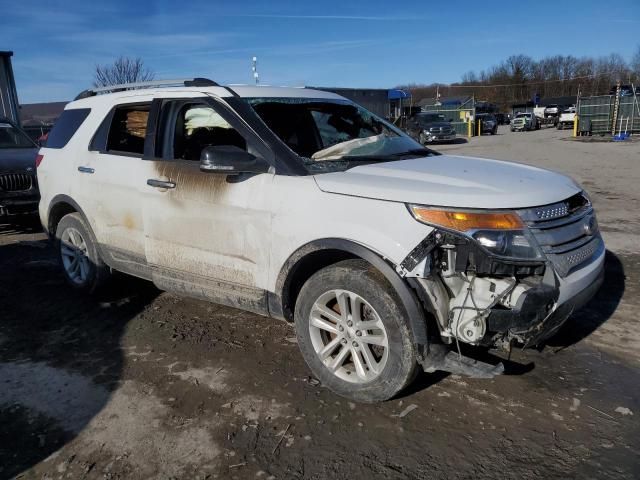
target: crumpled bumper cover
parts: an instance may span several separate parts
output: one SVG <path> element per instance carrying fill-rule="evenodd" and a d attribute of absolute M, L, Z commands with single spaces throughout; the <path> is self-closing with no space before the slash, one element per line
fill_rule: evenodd
<path fill-rule="evenodd" d="M 523 294 L 517 307 L 511 310 L 493 309 L 487 319 L 487 330 L 499 333 L 510 333 L 523 340 L 525 347 L 538 344 L 554 335 L 571 314 L 586 304 L 598 291 L 604 280 L 604 269 L 601 268 L 595 278 L 588 286 L 566 301 L 559 305 L 556 304 L 559 294 L 559 289 L 545 284 L 533 288 Z"/>

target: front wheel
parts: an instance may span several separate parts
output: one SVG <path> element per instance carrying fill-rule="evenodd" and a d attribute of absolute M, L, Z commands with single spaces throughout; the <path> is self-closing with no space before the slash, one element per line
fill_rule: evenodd
<path fill-rule="evenodd" d="M 417 371 L 416 352 L 410 330 L 408 317 L 393 288 L 379 271 L 363 260 L 347 260 L 325 268 L 313 275 L 302 287 L 295 308 L 295 322 L 299 347 L 307 364 L 319 380 L 333 392 L 356 401 L 372 403 L 392 398 L 413 380 Z"/>
<path fill-rule="evenodd" d="M 101 287 L 109 277 L 109 269 L 102 261 L 88 226 L 82 217 L 76 212 L 63 217 L 58 224 L 55 237 L 61 265 L 65 279 L 74 288 L 89 293 L 93 293 Z"/>

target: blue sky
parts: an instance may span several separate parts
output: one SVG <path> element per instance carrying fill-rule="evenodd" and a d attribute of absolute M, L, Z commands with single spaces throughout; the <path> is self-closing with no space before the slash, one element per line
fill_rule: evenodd
<path fill-rule="evenodd" d="M 96 63 L 110 63 L 120 55 L 141 57 L 159 78 L 208 77 L 223 83 L 252 83 L 251 57 L 257 55 L 261 83 L 276 85 L 391 87 L 401 84 L 459 81 L 464 71 L 485 69 L 512 54 L 523 53 L 536 58 L 556 54 L 600 56 L 616 52 L 629 59 L 640 40 L 640 6 L 637 0 L 620 0 L 609 6 L 604 1 L 564 0 L 527 2 L 429 1 L 383 2 L 371 1 L 213 1 L 126 0 L 107 2 L 79 0 L 37 2 L 0 0 L 0 50 L 14 50 L 13 62 L 20 103 L 68 100 L 91 84 Z"/>

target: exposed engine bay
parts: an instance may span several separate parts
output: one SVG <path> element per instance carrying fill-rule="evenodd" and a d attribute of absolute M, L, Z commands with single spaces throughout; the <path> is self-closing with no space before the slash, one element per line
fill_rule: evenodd
<path fill-rule="evenodd" d="M 487 254 L 471 240 L 445 231 L 434 230 L 405 260 L 401 266 L 404 276 L 413 279 L 428 300 L 423 303 L 428 305 L 437 322 L 441 339 L 444 343 L 461 342 L 473 345 L 507 347 L 513 342 L 526 345 L 539 336 L 541 324 L 554 312 L 558 293 L 553 272 L 543 260 L 533 261 L 504 260 Z"/>

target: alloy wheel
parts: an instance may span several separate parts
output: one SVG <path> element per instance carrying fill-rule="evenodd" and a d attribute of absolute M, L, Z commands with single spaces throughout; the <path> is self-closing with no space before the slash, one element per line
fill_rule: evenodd
<path fill-rule="evenodd" d="M 389 354 L 388 337 L 381 318 L 369 303 L 359 295 L 351 291 L 334 289 L 322 294 L 314 303 L 310 313 L 309 324 L 310 337 L 315 351 L 323 365 L 340 379 L 353 383 L 368 383 L 377 378 L 385 368 Z"/>
<path fill-rule="evenodd" d="M 70 280 L 76 284 L 81 285 L 87 281 L 90 270 L 90 260 L 88 256 L 88 251 L 87 244 L 81 233 L 75 228 L 69 227 L 63 231 L 60 244 L 62 263 L 66 273 Z"/>

